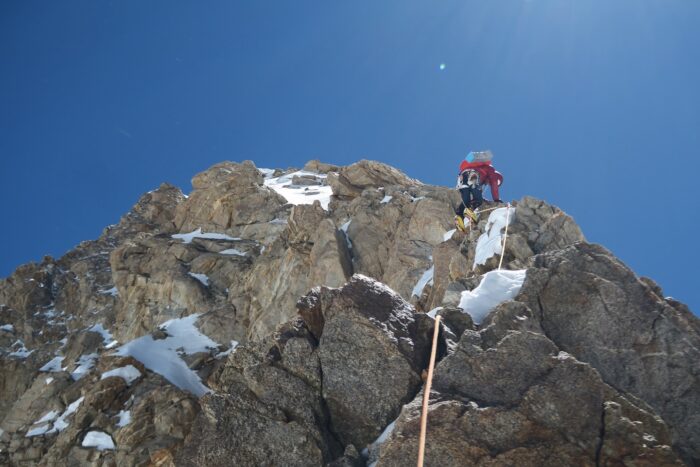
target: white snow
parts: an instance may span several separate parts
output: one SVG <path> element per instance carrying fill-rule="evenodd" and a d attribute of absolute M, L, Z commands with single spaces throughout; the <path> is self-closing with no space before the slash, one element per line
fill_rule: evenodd
<path fill-rule="evenodd" d="M 483 277 L 480 284 L 472 291 L 466 291 L 462 292 L 459 307 L 466 313 L 468 313 L 476 324 L 480 324 L 493 308 L 504 301 L 512 299 L 518 294 L 524 282 L 526 275 L 526 270 L 497 270 L 486 273 Z"/>
<path fill-rule="evenodd" d="M 363 449 L 362 454 L 365 458 L 369 457 L 370 451 L 374 451 L 381 445 L 385 442 L 394 430 L 397 419 L 388 424 L 378 438 L 370 444 L 367 448 Z M 368 463 L 366 467 L 376 467 L 378 460 L 374 460 Z M 375 457 L 378 453 L 374 452 L 372 457 Z"/>
<path fill-rule="evenodd" d="M 61 363 L 65 358 L 61 356 L 57 356 L 48 362 L 38 370 L 44 372 L 57 372 L 62 371 Z"/>
<path fill-rule="evenodd" d="M 209 279 L 207 275 L 205 274 L 198 273 L 188 272 L 189 275 L 197 280 L 202 283 L 205 287 L 209 287 Z"/>
<path fill-rule="evenodd" d="M 511 207 L 509 208 L 505 207 L 496 209 L 490 213 L 484 233 L 478 238 L 473 268 L 476 268 L 476 266 L 485 264 L 489 258 L 500 253 L 502 249 L 502 240 L 503 236 L 502 232 L 506 226 L 507 216 L 511 222 L 515 213 L 515 208 Z M 510 208 L 510 214 L 507 213 Z"/>
<path fill-rule="evenodd" d="M 101 325 L 103 324 L 98 323 L 89 328 L 88 331 L 95 332 L 101 334 L 104 344 L 106 348 L 110 348 L 115 345 L 117 341 L 114 340 L 112 334 Z"/>
<path fill-rule="evenodd" d="M 218 344 L 206 336 L 200 333 L 194 324 L 198 318 L 198 313 L 183 318 L 170 320 L 160 327 L 168 334 L 168 338 L 155 340 L 149 335 L 138 338 L 120 347 L 114 354 L 121 356 L 131 356 L 142 362 L 148 369 L 163 376 L 175 385 L 200 397 L 211 390 L 203 385 L 198 375 L 188 367 L 186 363 L 180 358 L 178 352 L 189 354 L 208 351 L 212 348 L 217 348 Z"/>
<path fill-rule="evenodd" d="M 80 379 L 86 375 L 95 366 L 95 361 L 98 357 L 98 353 L 93 353 L 80 356 L 78 362 L 78 367 L 71 373 L 71 377 L 76 381 Z"/>
<path fill-rule="evenodd" d="M 121 428 L 127 425 L 131 422 L 131 416 L 130 411 L 126 410 L 128 411 L 121 410 L 118 415 L 119 419 L 118 424 L 117 422 L 117 427 Z"/>
<path fill-rule="evenodd" d="M 348 229 L 352 221 L 351 219 L 350 219 L 341 226 L 340 229 L 344 234 L 346 240 L 346 244 L 349 250 L 353 249 L 352 241 L 351 241 L 347 232 Z"/>
<path fill-rule="evenodd" d="M 6 331 L 9 332 L 14 332 L 14 328 L 12 324 L 6 324 L 0 326 L 0 330 Z"/>
<path fill-rule="evenodd" d="M 25 436 L 30 437 L 46 434 L 49 434 L 62 431 L 70 425 L 66 422 L 66 418 L 76 412 L 78 408 L 85 398 L 83 396 L 68 406 L 68 408 L 59 416 L 57 411 L 51 411 L 43 416 L 42 418 L 34 423 L 36 425 L 43 423 L 47 424 L 32 429 L 27 432 Z M 51 427 L 51 423 L 53 420 L 53 427 Z"/>
<path fill-rule="evenodd" d="M 118 296 L 118 290 L 116 286 L 115 286 L 110 289 L 100 291 L 99 293 L 105 295 L 110 295 L 115 297 Z"/>
<path fill-rule="evenodd" d="M 431 286 L 433 282 L 434 268 L 433 264 L 429 269 L 425 271 L 419 280 L 414 287 L 412 292 L 412 296 L 420 297 L 426 285 L 431 284 Z"/>
<path fill-rule="evenodd" d="M 67 428 L 69 424 L 66 420 L 66 418 L 76 412 L 80 405 L 83 401 L 85 397 L 81 397 L 68 406 L 68 407 L 60 417 L 54 422 L 54 426 L 51 432 L 58 431 L 58 432 L 62 431 Z"/>
<path fill-rule="evenodd" d="M 18 349 L 10 353 L 9 352 L 9 356 L 13 356 L 18 358 L 23 359 L 27 358 L 30 354 L 34 352 L 34 350 L 28 350 L 22 340 L 16 340 L 12 345 L 12 347 L 19 347 Z"/>
<path fill-rule="evenodd" d="M 59 412 L 55 411 L 52 410 L 46 414 L 34 423 L 34 425 L 45 423 L 55 420 L 59 414 Z"/>
<path fill-rule="evenodd" d="M 226 255 L 246 256 L 248 255 L 246 253 L 234 248 L 230 249 L 227 249 L 219 252 L 219 254 Z"/>
<path fill-rule="evenodd" d="M 447 231 L 443 236 L 443 241 L 447 241 L 451 239 L 453 235 L 456 231 L 456 229 L 454 229 Z"/>
<path fill-rule="evenodd" d="M 385 195 L 383 199 L 382 199 L 380 203 L 382 204 L 386 204 L 390 202 L 393 198 L 393 196 Z"/>
<path fill-rule="evenodd" d="M 127 365 L 127 366 L 114 369 L 106 372 L 101 375 L 101 380 L 110 377 L 121 377 L 129 386 L 134 381 L 139 378 L 142 374 L 137 368 L 132 365 Z"/>
<path fill-rule="evenodd" d="M 236 349 L 239 344 L 239 342 L 231 339 L 230 343 L 230 347 L 228 350 L 221 352 L 216 355 L 215 356 L 216 360 L 227 356 L 232 353 Z"/>
<path fill-rule="evenodd" d="M 268 178 L 272 177 L 275 171 L 274 169 L 264 168 L 258 168 L 258 171 L 261 172 L 264 177 L 264 178 Z"/>
<path fill-rule="evenodd" d="M 242 240 L 239 238 L 234 238 L 224 234 L 216 233 L 202 233 L 201 228 L 199 228 L 193 232 L 182 234 L 176 234 L 172 235 L 172 238 L 182 240 L 186 244 L 191 243 L 193 239 L 198 238 L 203 239 L 220 240 L 235 241 Z"/>
<path fill-rule="evenodd" d="M 98 451 L 109 450 L 114 450 L 115 446 L 111 436 L 103 432 L 95 431 L 88 432 L 83 440 L 82 445 L 84 447 L 95 447 Z"/>
<path fill-rule="evenodd" d="M 328 175 L 304 171 L 297 171 L 280 177 L 272 178 L 266 178 L 264 182 L 265 186 L 269 187 L 285 198 L 287 202 L 295 205 L 308 204 L 313 204 L 314 201 L 318 200 L 324 210 L 328 210 L 328 206 L 332 195 L 332 187 L 325 185 L 317 185 L 309 186 L 293 185 L 292 180 L 294 176 L 312 175 L 320 179 L 325 179 Z"/>
<path fill-rule="evenodd" d="M 50 427 L 50 424 L 46 424 L 39 427 L 31 429 L 32 430 L 27 431 L 26 435 L 24 436 L 29 437 L 30 437 L 42 435 L 48 432 Z"/>
<path fill-rule="evenodd" d="M 53 377 L 49 377 L 45 379 L 45 381 L 46 385 L 47 385 L 51 384 L 54 380 L 54 378 Z"/>

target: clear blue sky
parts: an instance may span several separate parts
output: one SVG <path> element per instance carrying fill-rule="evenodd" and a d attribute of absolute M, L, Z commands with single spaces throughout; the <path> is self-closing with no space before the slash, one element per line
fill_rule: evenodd
<path fill-rule="evenodd" d="M 5 0 L 0 3 L 0 276 L 6 276 L 18 265 L 48 254 L 59 256 L 82 240 L 96 238 L 104 226 L 115 223 L 143 193 L 168 180 L 188 191 L 190 177 L 218 161 L 252 159 L 262 167 L 300 166 L 312 157 L 344 165 L 365 157 L 389 163 L 428 183 L 452 185 L 459 160 L 471 149 L 492 148 L 497 168 L 505 174 L 504 199 L 517 199 L 527 194 L 546 199 L 574 216 L 590 241 L 604 244 L 642 275 L 652 276 L 670 294 L 700 310 L 700 296 L 696 268 L 700 260 L 697 247 L 700 139 L 700 5 L 697 0 L 546 0 L 128 1 L 73 0 L 69 2 Z"/>

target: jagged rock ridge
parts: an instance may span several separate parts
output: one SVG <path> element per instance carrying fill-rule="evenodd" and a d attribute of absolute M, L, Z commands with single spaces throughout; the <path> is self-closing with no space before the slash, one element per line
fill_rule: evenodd
<path fill-rule="evenodd" d="M 467 235 L 452 231 L 452 215 L 459 198 L 453 189 L 425 185 L 384 164 L 366 160 L 344 167 L 312 161 L 302 170 L 262 170 L 247 162 L 218 164 L 195 177 L 189 197 L 167 183 L 142 197 L 131 211 L 94 241 L 84 242 L 63 257 L 23 266 L 0 284 L 0 463 L 12 465 L 231 465 L 409 465 L 415 462 L 422 392 L 421 370 L 425 367 L 434 314 L 443 315 L 439 361 L 431 394 L 426 465 L 691 465 L 700 462 L 700 322 L 682 303 L 666 298 L 652 280 L 638 277 L 603 247 L 588 244 L 573 219 L 555 207 L 529 197 L 513 203 L 503 265 L 508 274 L 497 272 L 503 209 L 487 203 L 478 227 Z"/>

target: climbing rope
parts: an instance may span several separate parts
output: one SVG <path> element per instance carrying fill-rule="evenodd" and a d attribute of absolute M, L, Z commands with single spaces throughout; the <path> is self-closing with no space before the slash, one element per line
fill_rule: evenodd
<path fill-rule="evenodd" d="M 509 221 L 510 207 L 510 203 L 508 203 L 507 206 L 507 212 L 505 230 L 504 234 L 501 254 L 498 267 L 498 270 L 501 270 L 506 244 L 508 231 Z"/>
<path fill-rule="evenodd" d="M 435 318 L 435 323 L 432 347 L 429 363 L 428 372 L 424 389 L 422 408 L 420 431 L 417 467 L 423 467 L 424 463 L 425 444 L 426 438 L 427 427 L 428 405 L 432 382 L 434 366 L 436 357 L 437 343 L 439 331 L 439 327 L 441 316 L 437 315 Z"/>

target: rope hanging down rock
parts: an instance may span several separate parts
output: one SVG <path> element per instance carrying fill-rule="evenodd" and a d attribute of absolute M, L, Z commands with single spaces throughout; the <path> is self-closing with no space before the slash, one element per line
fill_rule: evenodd
<path fill-rule="evenodd" d="M 417 467 L 423 467 L 424 463 L 424 458 L 426 437 L 427 427 L 428 405 L 432 382 L 434 366 L 436 357 L 437 343 L 439 332 L 439 328 L 441 316 L 437 315 L 435 319 L 434 332 L 427 376 L 424 388 L 420 429 L 419 446 Z"/>
<path fill-rule="evenodd" d="M 510 203 L 507 204 L 507 209 L 506 222 L 502 248 L 501 254 L 498 267 L 498 270 L 501 270 L 506 245 L 508 230 L 509 221 L 510 207 Z"/>

